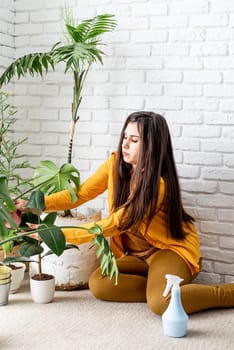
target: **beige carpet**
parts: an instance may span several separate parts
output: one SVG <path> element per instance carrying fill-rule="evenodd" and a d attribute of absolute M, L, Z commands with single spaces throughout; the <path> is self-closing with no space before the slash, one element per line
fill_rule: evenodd
<path fill-rule="evenodd" d="M 17 294 L 11 294 L 8 306 L 0 306 L 0 349 L 5 350 L 35 350 L 39 349 L 50 350 L 77 350 L 101 349 L 110 350 L 153 350 L 157 349 L 164 350 L 206 350 L 229 350 L 234 349 L 234 314 L 233 309 L 214 310 L 192 315 L 189 319 L 187 336 L 183 338 L 171 338 L 164 336 L 162 328 L 161 318 L 152 313 L 145 303 L 115 303 L 96 300 L 88 290 L 64 292 L 56 290 L 54 301 L 49 304 L 36 304 L 31 301 L 27 278 Z"/>

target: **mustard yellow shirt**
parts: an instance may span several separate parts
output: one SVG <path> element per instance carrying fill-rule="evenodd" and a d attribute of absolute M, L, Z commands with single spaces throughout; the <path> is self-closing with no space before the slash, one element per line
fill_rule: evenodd
<path fill-rule="evenodd" d="M 200 246 L 197 232 L 195 226 L 190 223 L 184 224 L 184 229 L 187 234 L 184 240 L 176 240 L 168 235 L 168 228 L 166 214 L 163 210 L 161 205 L 164 198 L 165 190 L 165 183 L 161 177 L 158 201 L 158 209 L 145 234 L 145 219 L 141 222 L 139 230 L 144 236 L 146 240 L 154 246 L 160 249 L 169 249 L 174 251 L 184 259 L 193 275 L 199 272 Z M 65 190 L 45 197 L 46 212 L 72 209 L 93 199 L 108 189 L 108 204 L 111 211 L 113 201 L 114 181 L 114 173 L 116 161 L 116 152 L 113 152 L 107 161 L 104 162 L 95 173 L 82 184 L 78 193 L 77 192 L 78 200 L 73 204 L 68 190 Z M 116 257 L 121 257 L 124 253 L 120 232 L 118 229 L 119 220 L 124 209 L 120 209 L 119 211 L 112 213 L 106 218 L 97 222 L 103 229 L 104 235 L 110 238 L 111 248 Z M 63 230 L 67 242 L 76 244 L 80 244 L 92 241 L 93 237 L 88 231 L 77 228 L 67 228 Z M 95 223 L 83 224 L 82 227 L 91 228 Z"/>

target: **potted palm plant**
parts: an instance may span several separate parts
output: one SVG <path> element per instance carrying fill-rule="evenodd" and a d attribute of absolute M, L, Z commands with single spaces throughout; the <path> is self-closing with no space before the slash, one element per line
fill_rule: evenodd
<path fill-rule="evenodd" d="M 98 63 L 103 64 L 103 58 L 105 54 L 101 47 L 105 44 L 101 41 L 103 34 L 113 31 L 117 24 L 113 14 L 101 14 L 89 19 L 84 20 L 76 25 L 71 12 L 66 11 L 64 16 L 66 33 L 65 32 L 66 43 L 61 42 L 54 44 L 49 52 L 30 53 L 16 59 L 3 73 L 0 78 L 0 87 L 9 82 L 15 77 L 19 79 L 29 74 L 32 76 L 44 76 L 51 70 L 55 70 L 56 66 L 61 63 L 65 65 L 64 73 L 71 73 L 73 79 L 71 111 L 71 118 L 67 158 L 68 165 L 72 162 L 73 139 L 76 125 L 79 119 L 79 109 L 82 99 L 82 93 L 84 84 L 87 76 L 93 64 Z M 90 249 L 90 244 L 85 244 L 80 247 L 79 253 L 76 249 L 65 252 L 67 262 L 68 254 L 72 260 L 67 263 L 63 262 L 64 269 L 59 280 L 57 280 L 56 285 L 57 289 L 68 289 L 87 288 L 89 275 L 96 267 L 98 263 L 95 251 Z M 82 216 L 82 222 L 95 221 L 101 219 L 101 211 L 94 211 L 94 216 L 88 216 L 78 213 L 78 219 L 73 219 L 74 213 L 67 209 L 62 216 L 68 216 L 68 219 L 59 217 L 59 224 L 64 226 L 64 219 L 66 224 L 70 224 L 72 219 L 72 225 L 76 225 L 80 223 L 80 219 Z M 61 265 L 62 256 L 51 264 Z M 69 266 L 74 266 L 72 273 L 67 272 L 70 270 Z M 67 280 L 67 275 L 72 276 L 72 279 Z M 47 268 L 57 269 L 54 265 Z M 82 277 L 77 271 L 83 271 Z M 88 258 L 89 264 L 85 263 Z"/>
<path fill-rule="evenodd" d="M 94 63 L 98 63 L 103 64 L 103 57 L 105 54 L 101 47 L 105 44 L 100 40 L 104 34 L 114 30 L 116 26 L 116 22 L 113 14 L 101 14 L 89 19 L 84 20 L 77 25 L 74 24 L 74 20 L 72 15 L 68 10 L 65 14 L 65 26 L 66 30 L 65 37 L 67 41 L 65 44 L 61 42 L 56 43 L 49 52 L 30 53 L 18 58 L 10 64 L 0 77 L 0 87 L 8 83 L 15 77 L 19 79 L 29 74 L 32 76 L 45 76 L 51 69 L 54 70 L 57 65 L 62 63 L 65 64 L 65 73 L 71 72 L 73 79 L 73 87 L 71 109 L 71 121 L 67 159 L 67 163 L 71 163 L 72 159 L 73 138 L 76 124 L 79 119 L 78 111 L 82 98 L 83 87 L 88 73 Z"/>

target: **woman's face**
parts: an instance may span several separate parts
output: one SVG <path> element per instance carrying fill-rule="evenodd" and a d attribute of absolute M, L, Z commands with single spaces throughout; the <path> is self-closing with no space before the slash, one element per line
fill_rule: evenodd
<path fill-rule="evenodd" d="M 141 142 L 141 141 L 138 129 L 137 124 L 136 122 L 129 122 L 125 130 L 122 145 L 122 152 L 123 158 L 126 163 L 131 164 L 135 168 L 138 160 Z"/>

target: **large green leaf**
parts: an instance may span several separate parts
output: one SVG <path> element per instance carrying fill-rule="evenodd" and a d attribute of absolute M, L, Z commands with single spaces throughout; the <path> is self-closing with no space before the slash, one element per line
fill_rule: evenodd
<path fill-rule="evenodd" d="M 42 221 L 42 223 L 49 224 L 54 224 L 55 221 L 57 216 L 57 212 L 50 212 L 50 213 L 46 215 Z"/>
<path fill-rule="evenodd" d="M 7 256 L 4 260 L 3 258 L 3 264 L 10 264 L 16 262 L 38 262 L 35 260 L 33 260 L 28 257 L 24 256 L 12 256 L 8 257 Z"/>
<path fill-rule="evenodd" d="M 2 238 L 6 236 L 8 232 L 8 228 L 6 227 L 6 223 L 8 223 L 8 226 L 12 229 L 17 230 L 18 228 L 18 226 L 13 219 L 9 210 L 6 206 L 4 202 L 0 199 L 0 237 Z"/>
<path fill-rule="evenodd" d="M 75 43 L 70 45 L 59 47 L 54 50 L 53 57 L 55 61 L 60 62 L 64 61 L 66 65 L 65 72 L 71 69 L 76 72 L 80 72 L 82 63 L 88 66 L 92 64 L 93 62 L 98 61 L 102 63 L 101 55 L 105 54 L 98 48 L 96 44 L 90 43 Z"/>
<path fill-rule="evenodd" d="M 84 43 L 90 40 L 100 36 L 100 35 L 113 30 L 116 26 L 116 22 L 114 19 L 114 15 L 108 14 L 101 14 L 103 15 L 98 15 L 90 19 L 85 20 L 75 27 L 74 27 L 69 24 L 67 24 L 67 30 L 74 42 L 82 42 Z"/>
<path fill-rule="evenodd" d="M 15 76 L 19 79 L 24 76 L 28 73 L 33 76 L 38 75 L 42 76 L 47 73 L 50 67 L 54 70 L 54 65 L 53 58 L 50 51 L 43 53 L 33 53 L 27 54 L 15 60 L 3 73 L 0 77 L 0 88 L 4 84 L 9 83 L 11 79 Z"/>
<path fill-rule="evenodd" d="M 29 234 L 30 234 L 36 231 L 42 240 L 49 248 L 52 252 L 58 256 L 60 256 L 66 248 L 66 244 L 64 234 L 60 228 L 51 224 L 47 224 L 43 223 L 34 231 L 30 231 Z M 23 238 L 25 242 L 21 245 L 19 251 L 21 256 L 25 256 L 27 257 L 39 254 L 44 250 L 39 241 L 33 238 L 28 236 L 24 236 Z"/>
<path fill-rule="evenodd" d="M 20 246 L 19 251 L 20 255 L 25 257 L 29 257 L 40 254 L 43 252 L 43 248 L 42 247 L 37 240 L 33 239 L 29 240 L 31 241 L 26 241 Z"/>
<path fill-rule="evenodd" d="M 59 227 L 53 225 L 43 224 L 39 226 L 40 230 L 38 230 L 39 235 L 43 241 L 53 252 L 55 254 L 58 256 L 62 254 L 66 247 L 66 244 L 64 235 L 62 231 Z"/>
<path fill-rule="evenodd" d="M 7 184 L 6 177 L 5 175 L 0 175 L 0 200 L 2 199 L 3 202 L 5 202 L 10 211 L 13 211 L 15 206 L 14 207 L 14 203 L 11 198 L 9 193 Z"/>
<path fill-rule="evenodd" d="M 20 227 L 22 231 L 25 231 L 29 229 L 27 223 L 38 224 L 40 223 L 40 219 L 37 212 L 37 214 L 35 214 L 30 211 L 32 209 L 28 209 L 30 210 L 23 213 L 22 212 L 21 218 L 21 222 Z"/>
<path fill-rule="evenodd" d="M 58 169 L 56 165 L 50 160 L 44 160 L 46 161 L 41 161 L 39 166 L 35 169 L 34 178 L 34 182 L 36 186 L 40 187 L 41 191 L 45 194 L 49 194 L 61 191 L 65 189 L 68 189 L 70 193 L 73 202 L 77 201 L 77 197 L 75 191 L 71 185 L 71 181 L 75 186 L 77 190 L 79 190 L 80 184 L 80 174 L 78 170 L 71 164 L 64 164 Z"/>
<path fill-rule="evenodd" d="M 44 193 L 40 190 L 39 189 L 37 190 L 32 192 L 30 196 L 30 198 L 26 207 L 26 208 L 30 208 L 30 211 L 34 214 L 38 215 L 38 216 L 42 214 L 42 213 L 45 208 L 44 197 Z"/>

